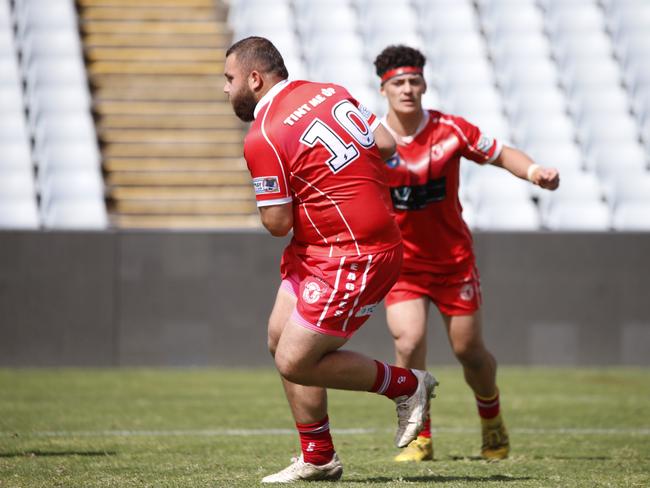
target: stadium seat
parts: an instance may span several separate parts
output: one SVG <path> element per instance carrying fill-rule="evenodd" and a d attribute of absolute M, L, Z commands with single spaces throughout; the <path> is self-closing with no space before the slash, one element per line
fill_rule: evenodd
<path fill-rule="evenodd" d="M 28 93 L 29 107 L 37 114 L 53 112 L 59 113 L 64 112 L 71 112 L 84 111 L 89 114 L 91 110 L 92 102 L 91 96 L 88 90 L 78 86 L 53 85 L 55 86 L 43 86 L 36 90 L 30 90 Z"/>
<path fill-rule="evenodd" d="M 51 172 L 40 180 L 41 190 L 41 205 L 46 210 L 53 202 L 67 200 L 72 200 L 103 199 L 104 193 L 104 185 L 102 177 L 100 173 L 94 169 L 65 169 Z"/>
<path fill-rule="evenodd" d="M 0 170 L 7 169 L 30 168 L 32 167 L 32 163 L 30 147 L 27 141 L 0 141 Z"/>
<path fill-rule="evenodd" d="M 21 112 L 7 112 L 5 113 L 0 113 L 0 141 L 16 141 L 18 142 L 27 141 L 29 138 L 24 116 Z"/>
<path fill-rule="evenodd" d="M 504 201 L 483 203 L 473 217 L 473 224 L 475 228 L 486 230 L 509 231 L 536 231 L 540 229 L 541 221 L 538 210 L 533 202 L 529 200 L 520 200 L 522 201 L 508 202 Z"/>
<path fill-rule="evenodd" d="M 515 177 L 507 171 L 492 165 L 487 165 L 483 166 L 475 164 L 469 163 L 463 184 L 464 197 L 469 201 L 479 210 L 485 203 L 504 202 L 520 202 L 530 200 L 530 183 Z"/>
<path fill-rule="evenodd" d="M 581 171 L 584 167 L 584 159 L 583 154 L 576 142 L 569 142 L 567 143 L 555 143 L 551 145 L 545 144 L 533 145 L 526 148 L 527 153 L 539 164 L 556 168 L 560 171 L 561 179 L 564 173 L 573 173 Z"/>
<path fill-rule="evenodd" d="M 560 143 L 564 144 L 573 142 L 575 139 L 575 128 L 572 120 L 566 114 L 553 114 L 552 119 L 550 116 L 544 119 L 528 119 L 521 121 L 520 125 L 513 128 L 514 132 L 515 140 L 520 147 L 525 148 L 545 143 L 551 144 Z"/>
<path fill-rule="evenodd" d="M 81 199 L 79 200 L 63 200 L 54 202 L 50 205 L 45 214 L 43 220 L 44 226 L 48 228 L 88 230 L 101 230 L 108 227 L 108 221 L 106 213 L 104 201 L 101 199 Z"/>
<path fill-rule="evenodd" d="M 484 59 L 487 59 L 487 47 L 482 37 L 479 33 L 474 31 L 464 34 L 462 43 L 459 43 L 456 35 L 450 35 L 434 30 L 423 30 L 423 34 L 425 41 L 425 52 L 429 58 L 429 64 L 434 66 L 434 68 L 449 61 Z"/>
<path fill-rule="evenodd" d="M 6 200 L 0 199 L 0 229 L 39 229 L 40 222 L 37 205 L 35 198 L 25 198 L 23 199 L 14 199 Z"/>
<path fill-rule="evenodd" d="M 83 142 L 58 142 L 48 143 L 37 155 L 39 170 L 43 171 L 56 170 L 60 168 L 100 168 L 101 157 L 96 142 L 85 141 Z"/>
<path fill-rule="evenodd" d="M 602 203 L 604 195 L 604 190 L 600 181 L 597 176 L 592 173 L 584 172 L 572 172 L 561 175 L 561 182 L 559 187 L 556 191 L 539 192 L 539 204 L 542 215 L 547 215 L 552 208 L 562 207 L 573 202 L 582 203 Z"/>
<path fill-rule="evenodd" d="M 33 171 L 31 167 L 11 167 L 0 169 L 0 200 L 34 198 L 36 195 L 36 189 L 33 175 Z"/>
<path fill-rule="evenodd" d="M 21 87 L 17 84 L 10 83 L 1 85 L 0 86 L 0 111 L 3 115 L 3 117 L 10 113 L 17 113 L 22 115 L 25 108 L 23 98 L 23 93 Z"/>
<path fill-rule="evenodd" d="M 4 57 L 0 57 L 0 85 L 10 84 L 18 86 L 21 82 L 21 77 L 19 71 L 18 65 L 14 56 L 10 57 L 6 56 Z"/>
<path fill-rule="evenodd" d="M 624 231 L 642 231 L 646 232 L 650 231 L 650 203 L 646 202 L 627 202 L 619 205 L 614 211 L 612 221 L 612 225 L 615 230 Z"/>
<path fill-rule="evenodd" d="M 608 231 L 612 223 L 611 215 L 608 206 L 603 202 L 588 202 L 568 201 L 561 205 L 553 206 L 543 217 L 542 221 L 544 226 L 550 230 L 565 231 Z"/>
<path fill-rule="evenodd" d="M 609 199 L 610 205 L 614 208 L 624 204 L 641 204 L 650 205 L 650 172 L 646 171 L 642 173 L 621 173 L 616 179 L 613 186 L 613 190 L 610 194 Z"/>

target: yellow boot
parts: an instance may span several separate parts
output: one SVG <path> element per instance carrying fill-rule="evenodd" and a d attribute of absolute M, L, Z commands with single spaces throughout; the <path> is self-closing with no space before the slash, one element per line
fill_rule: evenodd
<path fill-rule="evenodd" d="M 419 436 L 409 443 L 408 446 L 403 449 L 400 454 L 395 457 L 393 461 L 400 462 L 418 462 L 428 460 L 433 460 L 433 448 L 432 439 L 424 436 Z"/>
<path fill-rule="evenodd" d="M 482 440 L 481 455 L 484 459 L 491 460 L 498 460 L 507 458 L 510 450 L 508 433 L 502 418 L 500 414 L 491 419 L 481 419 L 482 429 Z"/>

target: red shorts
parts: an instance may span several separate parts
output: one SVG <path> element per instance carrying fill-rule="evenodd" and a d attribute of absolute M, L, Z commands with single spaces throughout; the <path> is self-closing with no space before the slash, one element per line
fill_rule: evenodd
<path fill-rule="evenodd" d="M 371 316 L 377 306 L 398 278 L 402 262 L 402 248 L 401 244 L 388 250 L 370 255 L 333 257 L 309 256 L 296 253 L 291 245 L 286 248 L 282 258 L 281 271 L 282 280 L 281 288 L 297 296 L 297 304 L 291 317 L 293 321 L 302 326 L 325 334 L 348 338 Z"/>
<path fill-rule="evenodd" d="M 473 261 L 465 270 L 451 274 L 435 274 L 424 271 L 418 272 L 405 269 L 400 275 L 398 280 L 387 295 L 385 301 L 386 306 L 396 303 L 426 296 L 430 298 L 442 313 L 453 316 L 462 315 L 471 315 L 479 309 L 481 305 L 480 277 Z"/>

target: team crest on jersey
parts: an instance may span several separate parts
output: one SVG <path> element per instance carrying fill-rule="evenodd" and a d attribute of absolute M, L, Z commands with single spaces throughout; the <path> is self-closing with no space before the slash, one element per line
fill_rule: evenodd
<path fill-rule="evenodd" d="M 473 299 L 474 295 L 474 287 L 472 283 L 466 283 L 461 289 L 460 293 L 459 294 L 460 298 L 465 301 L 470 301 Z"/>
<path fill-rule="evenodd" d="M 280 191 L 278 177 L 274 176 L 268 176 L 264 177 L 253 178 L 253 182 L 254 190 L 256 195 L 263 194 L 272 193 L 276 193 Z"/>
<path fill-rule="evenodd" d="M 490 137 L 483 135 L 482 134 L 477 144 L 477 149 L 483 153 L 487 153 L 493 145 L 494 143 L 494 139 Z"/>
<path fill-rule="evenodd" d="M 388 167 L 392 169 L 397 167 L 400 163 L 400 158 L 399 156 L 396 152 L 395 155 L 390 158 L 385 162 Z"/>
<path fill-rule="evenodd" d="M 302 296 L 305 302 L 309 304 L 313 304 L 319 300 L 323 292 L 321 286 L 318 282 L 314 281 L 309 281 L 305 283 L 303 291 Z"/>
<path fill-rule="evenodd" d="M 431 158 L 433 161 L 437 161 L 441 159 L 444 155 L 444 150 L 442 146 L 442 144 L 436 144 L 431 147 L 430 154 L 431 154 Z"/>

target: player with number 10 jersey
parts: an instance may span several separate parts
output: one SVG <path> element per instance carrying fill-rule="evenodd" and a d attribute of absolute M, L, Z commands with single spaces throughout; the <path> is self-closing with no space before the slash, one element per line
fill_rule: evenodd
<path fill-rule="evenodd" d="M 392 206 L 383 168 L 383 161 L 375 144 L 373 133 L 380 121 L 349 94 L 345 88 L 334 84 L 284 80 L 274 86 L 257 104 L 252 125 L 245 140 L 244 155 L 252 176 L 258 207 L 293 203 L 293 239 L 284 252 L 281 269 L 283 289 L 296 296 L 298 303 L 292 318 L 302 326 L 326 334 L 348 337 L 364 323 L 396 279 L 401 265 L 401 235 L 392 213 Z"/>
<path fill-rule="evenodd" d="M 383 162 L 374 143 L 373 131 L 379 123 L 378 119 L 360 104 L 341 86 L 303 81 L 284 81 L 274 86 L 257 105 L 255 117 L 245 141 L 244 155 L 253 178 L 258 207 L 294 201 L 294 233 L 293 244 L 298 252 L 331 257 L 372 253 L 388 249 L 400 243 L 400 232 L 392 216 L 392 207 L 383 168 Z"/>

